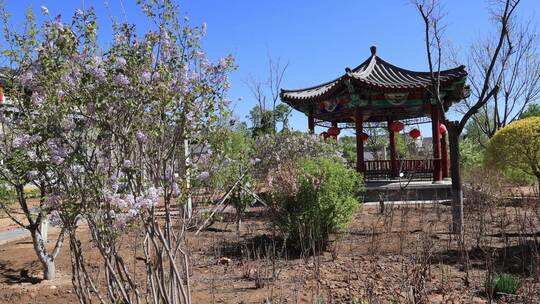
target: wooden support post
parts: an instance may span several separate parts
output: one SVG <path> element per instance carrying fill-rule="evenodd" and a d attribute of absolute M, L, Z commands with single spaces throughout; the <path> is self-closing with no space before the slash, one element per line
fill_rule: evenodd
<path fill-rule="evenodd" d="M 336 121 L 332 121 L 331 124 L 332 128 L 336 128 L 338 127 L 338 123 Z M 334 138 L 336 141 L 336 143 L 338 139 L 338 135 L 335 135 Z"/>
<path fill-rule="evenodd" d="M 433 152 L 434 163 L 433 176 L 433 182 L 439 182 L 442 180 L 441 159 L 441 141 L 439 127 L 439 110 L 436 106 L 432 105 L 431 106 L 432 132 Z"/>
<path fill-rule="evenodd" d="M 388 120 L 387 127 L 389 134 L 390 157 L 391 163 L 391 172 L 390 177 L 397 177 L 398 175 L 397 153 L 396 148 L 396 143 L 395 134 L 394 132 L 390 130 L 390 124 L 393 122 Z"/>
<path fill-rule="evenodd" d="M 363 116 L 362 109 L 360 108 L 356 108 L 355 111 L 355 118 L 356 140 L 356 147 L 357 159 L 356 168 L 357 172 L 362 173 L 366 172 L 365 171 L 364 154 L 364 144 L 362 140 L 361 135 L 363 132 Z"/>
<path fill-rule="evenodd" d="M 308 126 L 309 132 L 310 134 L 314 134 L 315 132 L 314 112 L 314 111 L 313 107 L 311 107 L 308 116 Z"/>
<path fill-rule="evenodd" d="M 447 137 L 447 133 L 441 135 L 440 146 L 442 159 L 441 162 L 442 178 L 444 179 L 449 177 L 449 163 L 448 152 Z"/>

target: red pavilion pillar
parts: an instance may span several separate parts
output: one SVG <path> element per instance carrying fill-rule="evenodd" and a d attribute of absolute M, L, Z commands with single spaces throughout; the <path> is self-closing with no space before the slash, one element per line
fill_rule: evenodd
<path fill-rule="evenodd" d="M 441 141 L 440 139 L 441 147 L 440 145 L 441 151 L 441 156 L 442 160 L 441 162 L 442 178 L 448 178 L 449 176 L 449 164 L 448 151 L 447 138 L 446 133 L 442 134 L 441 135 Z"/>
<path fill-rule="evenodd" d="M 356 149 L 357 159 L 356 168 L 357 172 L 361 173 L 365 172 L 364 153 L 364 143 L 361 137 L 363 130 L 363 114 L 361 108 L 355 108 L 355 118 L 356 140 Z"/>
<path fill-rule="evenodd" d="M 390 176 L 395 178 L 398 174 L 397 154 L 396 145 L 395 133 L 391 130 L 390 131 L 390 126 L 393 121 L 389 120 L 387 123 L 387 127 L 389 134 L 389 139 L 391 167 L 391 172 Z"/>
<path fill-rule="evenodd" d="M 338 123 L 336 121 L 332 121 L 331 123 L 331 127 L 333 128 L 337 128 L 338 127 Z M 335 139 L 337 142 L 338 138 L 338 135 L 335 135 Z"/>
<path fill-rule="evenodd" d="M 312 109 L 311 107 L 308 114 L 308 126 L 309 132 L 310 134 L 314 134 L 315 132 L 314 112 L 314 111 L 313 107 Z"/>
<path fill-rule="evenodd" d="M 439 109 L 435 106 L 431 105 L 432 132 L 433 152 L 433 181 L 438 182 L 442 180 L 441 159 L 441 138 L 439 128 L 440 121 L 439 120 Z"/>

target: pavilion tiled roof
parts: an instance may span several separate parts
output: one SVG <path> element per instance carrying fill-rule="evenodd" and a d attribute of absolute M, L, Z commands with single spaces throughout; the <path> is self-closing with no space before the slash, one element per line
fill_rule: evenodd
<path fill-rule="evenodd" d="M 346 87 L 344 82 L 350 79 L 361 86 L 372 89 L 379 89 L 383 91 L 403 91 L 421 89 L 427 89 L 430 85 L 430 72 L 420 72 L 407 70 L 393 65 L 385 61 L 377 56 L 375 47 L 372 47 L 372 55 L 365 61 L 357 67 L 351 70 L 348 67 L 344 75 L 332 81 L 316 86 L 308 88 L 295 90 L 281 90 L 281 100 L 297 102 L 315 101 L 329 97 L 335 92 Z M 442 71 L 440 71 L 441 86 L 459 80 L 468 75 L 463 65 L 456 68 Z"/>

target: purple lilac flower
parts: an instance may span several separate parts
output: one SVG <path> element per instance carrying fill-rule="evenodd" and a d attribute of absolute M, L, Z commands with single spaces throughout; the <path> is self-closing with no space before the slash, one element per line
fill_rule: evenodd
<path fill-rule="evenodd" d="M 146 200 L 145 208 L 149 208 L 153 207 L 157 205 L 159 201 L 161 189 L 156 188 L 154 187 L 150 187 L 148 190 L 148 192 L 145 198 Z"/>
<path fill-rule="evenodd" d="M 116 43 L 121 43 L 127 39 L 125 35 L 126 34 L 122 32 L 115 34 L 115 39 Z"/>
<path fill-rule="evenodd" d="M 202 172 L 198 175 L 197 179 L 202 181 L 207 179 L 210 175 L 209 172 L 205 171 L 203 172 Z"/>
<path fill-rule="evenodd" d="M 114 220 L 114 228 L 121 230 L 125 229 L 126 226 L 129 219 L 125 214 L 112 214 L 111 216 Z"/>
<path fill-rule="evenodd" d="M 195 71 L 192 71 L 190 72 L 188 77 L 190 81 L 194 82 L 198 82 L 200 78 L 200 74 L 199 73 Z"/>
<path fill-rule="evenodd" d="M 104 80 L 106 76 L 106 70 L 101 67 L 95 67 L 91 69 L 91 72 L 96 78 L 100 80 Z"/>
<path fill-rule="evenodd" d="M 113 196 L 110 202 L 113 206 L 115 206 L 119 208 L 127 208 L 129 205 L 127 200 L 123 199 L 118 195 L 113 195 Z"/>
<path fill-rule="evenodd" d="M 49 218 L 49 222 L 52 226 L 57 227 L 61 227 L 63 224 L 60 214 L 57 210 L 54 210 L 48 214 Z"/>
<path fill-rule="evenodd" d="M 28 172 L 27 173 L 28 178 L 33 179 L 38 176 L 39 172 L 35 170 L 32 170 Z"/>
<path fill-rule="evenodd" d="M 126 65 L 127 64 L 126 60 L 122 57 L 117 57 L 115 61 L 115 68 L 120 69 L 124 68 Z"/>
<path fill-rule="evenodd" d="M 138 209 L 130 208 L 132 209 L 129 209 L 126 215 L 127 215 L 127 217 L 131 219 L 137 217 L 139 213 L 140 213 Z"/>
<path fill-rule="evenodd" d="M 161 37 L 161 41 L 163 48 L 167 49 L 170 48 L 171 44 L 171 40 L 169 35 L 167 31 L 162 31 Z"/>
<path fill-rule="evenodd" d="M 194 113 L 192 112 L 188 112 L 185 114 L 185 118 L 188 124 L 189 122 L 190 124 L 193 123 L 194 119 Z"/>
<path fill-rule="evenodd" d="M 200 65 L 203 70 L 207 72 L 211 72 L 213 69 L 212 63 L 211 65 L 206 59 L 202 59 L 204 60 L 201 60 Z"/>
<path fill-rule="evenodd" d="M 204 36 L 206 34 L 207 28 L 207 23 L 205 22 L 203 22 L 201 28 L 201 32 Z"/>
<path fill-rule="evenodd" d="M 88 103 L 87 106 L 87 110 L 88 114 L 93 114 L 95 111 L 95 104 L 93 103 Z"/>
<path fill-rule="evenodd" d="M 20 80 L 21 84 L 26 87 L 31 87 L 33 82 L 34 75 L 31 71 L 27 71 L 21 75 Z"/>
<path fill-rule="evenodd" d="M 44 98 L 37 92 L 33 92 L 31 97 L 31 101 L 33 105 L 37 106 L 41 106 L 44 102 Z"/>
<path fill-rule="evenodd" d="M 220 58 L 218 62 L 217 67 L 221 70 L 225 70 L 228 66 L 228 60 L 225 58 Z"/>
<path fill-rule="evenodd" d="M 130 169 L 132 166 L 132 162 L 129 160 L 124 160 L 123 164 L 123 168 L 126 169 Z"/>
<path fill-rule="evenodd" d="M 32 135 L 30 138 L 31 143 L 36 143 L 41 141 L 42 139 L 42 137 L 41 136 L 36 134 L 37 135 Z"/>
<path fill-rule="evenodd" d="M 20 135 L 14 138 L 12 143 L 15 148 L 26 148 L 30 142 L 31 140 L 31 136 L 27 134 L 22 134 L 24 135 Z"/>
<path fill-rule="evenodd" d="M 147 136 L 140 130 L 138 130 L 135 135 L 137 140 L 139 143 L 143 143 L 147 140 Z"/>
<path fill-rule="evenodd" d="M 61 121 L 61 125 L 64 130 L 66 131 L 70 131 L 75 129 L 75 123 L 70 119 L 65 119 Z"/>
<path fill-rule="evenodd" d="M 114 82 L 119 86 L 125 86 L 129 85 L 130 81 L 129 81 L 128 77 L 123 74 L 119 74 L 114 77 Z"/>
<path fill-rule="evenodd" d="M 45 15 L 49 15 L 49 11 L 47 7 L 42 5 L 40 8 L 41 8 L 41 12 Z"/>
<path fill-rule="evenodd" d="M 75 87 L 76 83 L 75 79 L 71 75 L 65 74 L 67 75 L 63 75 L 61 78 L 62 83 L 69 87 Z"/>
<path fill-rule="evenodd" d="M 53 27 L 57 28 L 61 31 L 63 31 L 64 27 L 64 26 L 61 21 L 61 15 L 57 15 L 59 16 L 56 16 L 53 23 L 52 22 Z"/>
<path fill-rule="evenodd" d="M 119 187 L 118 178 L 117 176 L 111 176 L 109 179 L 109 185 L 113 191 L 117 191 Z"/>
<path fill-rule="evenodd" d="M 65 160 L 64 158 L 59 156 L 60 155 L 53 155 L 52 157 L 51 155 L 51 160 L 53 164 L 57 165 L 61 165 Z"/>
<path fill-rule="evenodd" d="M 172 185 L 172 190 L 174 195 L 179 195 L 180 193 L 180 188 L 176 182 L 175 181 Z"/>
<path fill-rule="evenodd" d="M 27 151 L 27 153 L 26 154 L 28 158 L 32 161 L 36 161 L 37 159 L 37 155 L 35 151 Z"/>
<path fill-rule="evenodd" d="M 203 60 L 205 57 L 205 53 L 201 51 L 197 50 L 199 51 L 195 51 L 195 57 L 200 60 Z"/>
<path fill-rule="evenodd" d="M 262 160 L 258 158 L 253 158 L 255 159 L 251 159 L 250 162 L 251 165 L 254 165 L 260 162 Z"/>
<path fill-rule="evenodd" d="M 54 194 L 50 195 L 45 199 L 43 203 L 43 207 L 47 209 L 53 209 L 57 208 L 60 203 L 60 198 L 58 195 Z"/>
<path fill-rule="evenodd" d="M 78 165 L 74 165 L 73 167 L 72 165 L 72 172 L 76 174 L 80 174 L 84 172 L 84 168 L 82 166 Z"/>
<path fill-rule="evenodd" d="M 106 75 L 106 73 L 105 69 L 101 67 L 102 63 L 103 63 L 102 58 L 98 56 L 94 56 L 86 66 L 86 68 L 89 72 L 91 74 L 100 80 L 101 80 L 105 79 Z"/>
<path fill-rule="evenodd" d="M 152 75 L 149 71 L 145 71 L 141 74 L 140 78 L 143 83 L 149 83 L 151 81 Z"/>

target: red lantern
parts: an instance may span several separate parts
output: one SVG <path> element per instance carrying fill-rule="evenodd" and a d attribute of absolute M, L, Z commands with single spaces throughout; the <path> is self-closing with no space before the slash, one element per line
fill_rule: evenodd
<path fill-rule="evenodd" d="M 338 136 L 340 133 L 340 128 L 336 127 L 332 127 L 328 129 L 328 135 L 334 137 Z"/>
<path fill-rule="evenodd" d="M 360 138 L 362 141 L 366 141 L 369 137 L 369 135 L 363 132 L 360 134 Z"/>
<path fill-rule="evenodd" d="M 414 129 L 410 131 L 409 134 L 411 138 L 416 139 L 421 136 L 421 134 L 420 130 L 416 129 Z"/>
<path fill-rule="evenodd" d="M 439 130 L 440 134 L 445 134 L 447 132 L 447 128 L 446 127 L 444 124 L 440 123 L 439 126 Z"/>
<path fill-rule="evenodd" d="M 0 86 L 0 103 L 1 105 L 4 101 L 4 96 L 3 87 Z"/>
<path fill-rule="evenodd" d="M 330 136 L 329 135 L 327 132 L 323 132 L 319 135 L 323 136 L 324 139 L 326 139 Z"/>
<path fill-rule="evenodd" d="M 390 123 L 388 127 L 390 131 L 395 132 L 400 132 L 404 127 L 403 123 L 402 123 L 398 121 L 392 121 L 394 122 Z"/>

